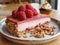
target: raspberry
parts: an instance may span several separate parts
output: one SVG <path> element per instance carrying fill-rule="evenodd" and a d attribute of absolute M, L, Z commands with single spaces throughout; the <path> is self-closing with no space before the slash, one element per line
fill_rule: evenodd
<path fill-rule="evenodd" d="M 26 4 L 26 9 L 33 10 L 34 9 L 30 4 Z"/>
<path fill-rule="evenodd" d="M 26 12 L 25 10 L 27 18 L 32 18 L 33 16 L 33 12 L 31 10 L 27 9 L 26 8 Z"/>
<path fill-rule="evenodd" d="M 26 10 L 25 6 L 21 5 L 18 9 L 18 11 L 25 11 Z"/>
<path fill-rule="evenodd" d="M 30 4 L 27 4 L 26 7 L 26 9 L 28 9 L 32 11 L 33 12 L 33 16 L 37 16 L 38 14 L 37 10 L 33 8 Z"/>
<path fill-rule="evenodd" d="M 13 10 L 12 13 L 12 17 L 16 18 L 16 14 L 17 10 Z"/>
<path fill-rule="evenodd" d="M 26 19 L 26 15 L 24 11 L 19 11 L 21 12 L 17 12 L 17 18 L 21 21 Z"/>
<path fill-rule="evenodd" d="M 37 10 L 35 8 L 33 11 L 33 16 L 37 16 L 38 14 Z"/>

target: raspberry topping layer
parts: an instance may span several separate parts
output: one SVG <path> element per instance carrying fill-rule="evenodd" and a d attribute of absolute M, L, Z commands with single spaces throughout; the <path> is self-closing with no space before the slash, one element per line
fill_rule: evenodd
<path fill-rule="evenodd" d="M 21 21 L 25 20 L 29 18 L 33 18 L 33 17 L 38 15 L 38 14 L 37 10 L 33 8 L 30 4 L 25 4 L 27 5 L 20 5 L 18 8 L 18 10 L 13 10 L 12 12 L 12 16 L 15 20 L 16 18 Z"/>

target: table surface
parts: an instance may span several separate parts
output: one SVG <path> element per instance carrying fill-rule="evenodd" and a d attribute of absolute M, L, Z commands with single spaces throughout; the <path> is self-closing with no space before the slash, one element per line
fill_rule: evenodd
<path fill-rule="evenodd" d="M 6 39 L 4 37 L 2 37 L 2 35 L 0 34 L 0 45 L 25 45 L 25 44 L 17 44 L 17 43 L 14 43 Z M 52 11 L 52 13 L 51 13 L 51 17 L 55 18 L 60 21 L 60 11 L 54 10 Z M 60 45 L 60 36 L 58 36 L 58 38 L 56 40 L 43 44 L 42 45 Z M 0 13 L 0 20 L 6 17 L 7 15 L 5 15 L 5 14 L 8 14 L 7 12 L 10 12 L 9 15 L 11 13 L 9 9 L 8 11 L 6 9 L 5 12 L 4 11 L 2 11 L 3 12 L 2 14 Z M 41 44 L 38 44 L 38 45 L 41 45 Z M 7 11 L 7 12 L 6 11 Z M 5 14 L 4 13 L 5 13 Z"/>

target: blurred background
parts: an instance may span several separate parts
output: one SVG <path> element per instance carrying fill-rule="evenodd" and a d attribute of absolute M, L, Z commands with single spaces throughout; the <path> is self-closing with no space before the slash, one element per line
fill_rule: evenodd
<path fill-rule="evenodd" d="M 51 4 L 53 9 L 60 10 L 60 6 L 59 6 L 60 4 L 60 0 L 0 0 L 0 15 L 4 15 L 2 14 L 7 15 L 5 14 L 10 14 L 11 10 L 17 9 L 19 5 L 23 4 L 32 3 L 38 3 L 40 5 L 44 3 L 46 1 L 47 1 Z M 9 11 L 10 11 L 10 12 L 9 13 Z"/>

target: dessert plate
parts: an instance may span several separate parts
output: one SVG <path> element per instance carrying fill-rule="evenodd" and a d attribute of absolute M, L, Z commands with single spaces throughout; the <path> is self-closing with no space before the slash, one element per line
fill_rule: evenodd
<path fill-rule="evenodd" d="M 47 35 L 43 38 L 41 38 L 29 37 L 29 34 L 27 38 L 19 37 L 21 38 L 14 36 L 8 32 L 7 33 L 5 22 L 6 18 L 5 18 L 1 20 L 0 23 L 0 31 L 3 37 L 9 40 L 17 43 L 28 44 L 39 44 L 48 42 L 53 40 L 57 38 L 60 34 L 60 22 L 58 20 L 51 18 L 51 22 L 50 22 L 49 26 L 56 26 L 56 29 L 54 31 L 54 35 Z"/>

